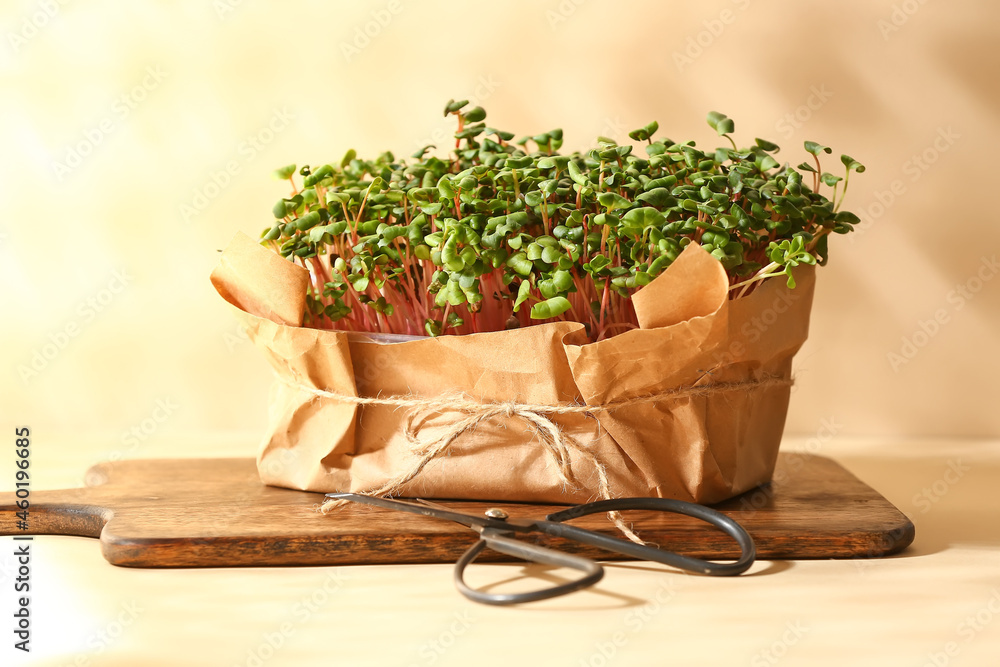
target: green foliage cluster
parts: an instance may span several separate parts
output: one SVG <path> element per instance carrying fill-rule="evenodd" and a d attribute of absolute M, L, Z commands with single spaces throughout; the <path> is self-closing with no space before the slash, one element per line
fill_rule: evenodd
<path fill-rule="evenodd" d="M 829 233 L 849 233 L 859 218 L 840 209 L 851 173 L 865 168 L 848 155 L 841 156 L 842 177 L 823 171 L 820 159 L 832 149 L 813 142 L 804 142 L 811 160 L 793 168 L 775 159 L 780 147 L 762 138 L 746 149 L 735 146 L 733 120 L 717 112 L 708 113 L 708 124 L 730 145 L 703 152 L 691 141 L 680 143 L 656 136 L 660 127 L 655 121 L 628 134 L 645 152 L 600 136 L 595 148 L 562 156 L 563 130 L 522 137 L 486 125 L 486 111 L 453 99 L 443 112 L 457 118 L 454 150 L 446 159 L 433 156 L 429 145 L 404 161 L 387 152 L 369 161 L 350 151 L 337 163 L 298 169 L 303 185 L 297 188 L 295 164 L 275 171 L 277 178 L 289 180 L 292 192 L 273 206 L 274 222 L 263 231 L 261 242 L 311 270 L 308 325 L 316 327 L 431 335 L 500 330 L 541 321 L 566 320 L 582 322 L 594 341 L 637 326 L 629 296 L 665 270 L 688 244 L 698 243 L 719 260 L 730 277 L 732 299 L 747 295 L 759 281 L 784 273 L 792 287 L 791 269 L 800 264 L 826 263 Z"/>

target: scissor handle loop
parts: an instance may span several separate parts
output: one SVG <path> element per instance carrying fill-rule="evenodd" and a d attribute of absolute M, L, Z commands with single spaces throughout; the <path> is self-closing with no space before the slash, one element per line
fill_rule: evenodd
<path fill-rule="evenodd" d="M 754 562 L 756 555 L 753 539 L 741 525 L 727 515 L 705 506 L 680 500 L 657 498 L 628 498 L 599 501 L 576 506 L 546 516 L 547 522 L 538 524 L 538 529 L 549 534 L 595 546 L 643 560 L 650 560 L 689 571 L 714 576 L 733 576 L 745 572 Z M 666 551 L 653 546 L 642 545 L 561 523 L 584 515 L 623 510 L 650 510 L 687 515 L 704 521 L 726 533 L 736 541 L 741 551 L 741 556 L 737 561 L 729 563 L 719 563 Z"/>
<path fill-rule="evenodd" d="M 477 602 L 495 605 L 507 605 L 548 599 L 573 592 L 591 586 L 601 580 L 605 572 L 601 565 L 588 559 L 513 539 L 493 529 L 486 528 L 481 531 L 480 539 L 465 552 L 455 565 L 454 577 L 456 586 L 463 595 Z M 584 576 L 574 581 L 539 590 L 519 593 L 489 593 L 471 588 L 464 580 L 464 571 L 487 546 L 495 551 L 532 562 L 573 569 L 583 572 Z"/>

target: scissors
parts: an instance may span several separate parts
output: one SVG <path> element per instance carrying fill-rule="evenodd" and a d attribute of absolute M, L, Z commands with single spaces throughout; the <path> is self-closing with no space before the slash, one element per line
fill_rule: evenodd
<path fill-rule="evenodd" d="M 456 522 L 479 532 L 479 540 L 470 547 L 457 562 L 454 574 L 455 585 L 462 594 L 477 602 L 495 605 L 515 604 L 552 598 L 592 586 L 602 579 L 605 571 L 601 565 L 589 559 L 519 540 L 515 536 L 528 533 L 541 533 L 601 548 L 637 559 L 657 562 L 695 573 L 716 576 L 734 576 L 745 572 L 754 562 L 756 555 L 753 539 L 740 524 L 724 514 L 699 504 L 664 498 L 627 498 L 604 500 L 575 506 L 547 515 L 544 519 L 512 518 L 499 508 L 489 509 L 482 516 L 463 513 L 420 499 L 413 502 L 349 493 L 330 493 L 326 498 L 353 502 Z M 651 546 L 638 544 L 562 523 L 568 520 L 591 514 L 624 510 L 651 510 L 686 515 L 702 520 L 724 532 L 735 540 L 741 549 L 741 557 L 734 562 L 718 563 L 682 555 Z M 537 563 L 574 569 L 584 574 L 577 580 L 538 590 L 520 593 L 489 593 L 471 588 L 464 580 L 465 569 L 487 548 L 514 557 Z"/>

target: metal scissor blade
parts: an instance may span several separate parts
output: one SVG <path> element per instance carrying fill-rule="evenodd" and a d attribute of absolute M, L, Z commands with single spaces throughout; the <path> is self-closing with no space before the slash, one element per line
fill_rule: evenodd
<path fill-rule="evenodd" d="M 345 500 L 382 508 L 407 512 L 440 519 L 453 521 L 468 527 L 504 526 L 503 522 L 498 521 L 482 516 L 470 515 L 450 510 L 441 506 L 421 501 L 423 504 L 352 493 L 326 493 L 326 498 L 337 500 Z"/>

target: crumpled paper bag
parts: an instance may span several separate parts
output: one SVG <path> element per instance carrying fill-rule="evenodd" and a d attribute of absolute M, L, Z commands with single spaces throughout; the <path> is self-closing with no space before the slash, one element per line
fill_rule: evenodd
<path fill-rule="evenodd" d="M 632 296 L 640 327 L 592 344 L 579 323 L 548 323 L 504 332 L 444 336 L 390 344 L 372 341 L 364 334 L 302 328 L 308 273 L 240 233 L 224 252 L 210 279 L 278 375 L 270 397 L 270 422 L 257 456 L 259 474 L 265 484 L 319 492 L 366 492 L 402 475 L 418 461 L 404 426 L 416 424 L 420 442 L 433 442 L 466 415 L 443 409 L 414 416 L 409 409 L 390 405 L 356 405 L 316 394 L 316 389 L 342 396 L 433 398 L 460 394 L 484 403 L 515 401 L 524 404 L 605 406 L 614 403 L 615 409 L 546 416 L 591 457 L 569 451 L 573 483 L 568 485 L 531 425 L 517 418 L 490 418 L 465 433 L 393 494 L 413 497 L 574 503 L 595 500 L 602 494 L 593 458 L 603 466 L 611 495 L 664 497 L 711 504 L 771 480 L 789 400 L 792 357 L 806 339 L 814 284 L 814 266 L 796 268 L 797 287 L 789 290 L 783 278 L 765 280 L 747 297 L 729 301 L 727 277 L 719 262 L 692 243 L 664 273 Z M 629 401 L 668 393 L 659 400 Z M 705 393 L 685 395 L 690 386 Z"/>

